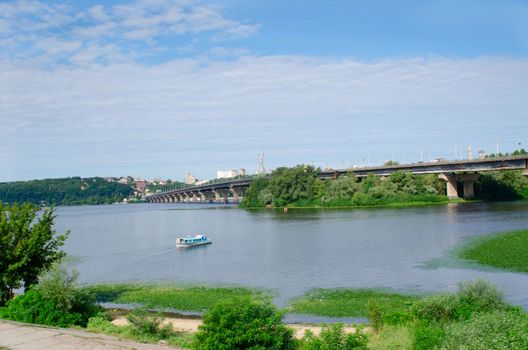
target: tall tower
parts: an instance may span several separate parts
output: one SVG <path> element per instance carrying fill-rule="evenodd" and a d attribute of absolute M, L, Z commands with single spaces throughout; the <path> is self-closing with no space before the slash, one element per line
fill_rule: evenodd
<path fill-rule="evenodd" d="M 467 159 L 469 160 L 473 160 L 473 152 L 471 146 L 468 146 L 467 153 Z"/>
<path fill-rule="evenodd" d="M 257 175 L 261 175 L 266 173 L 266 171 L 264 167 L 264 153 L 259 153 L 258 155 L 259 163 L 258 168 L 256 172 Z"/>

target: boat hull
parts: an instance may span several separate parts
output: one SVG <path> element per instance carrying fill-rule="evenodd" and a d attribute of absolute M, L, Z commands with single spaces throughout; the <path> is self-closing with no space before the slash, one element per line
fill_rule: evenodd
<path fill-rule="evenodd" d="M 211 241 L 204 241 L 204 242 L 186 243 L 176 243 L 176 247 L 179 248 L 188 248 L 192 247 L 205 245 L 210 244 L 213 242 Z"/>

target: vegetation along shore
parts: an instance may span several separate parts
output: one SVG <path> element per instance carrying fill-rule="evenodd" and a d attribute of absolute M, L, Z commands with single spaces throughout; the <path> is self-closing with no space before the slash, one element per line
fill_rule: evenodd
<path fill-rule="evenodd" d="M 300 165 L 290 168 L 279 168 L 275 170 L 268 176 L 258 178 L 252 182 L 244 196 L 241 207 L 248 208 L 262 208 L 267 206 L 280 207 L 316 208 L 335 207 L 390 206 L 418 205 L 450 202 L 445 193 L 445 182 L 439 179 L 437 175 L 417 175 L 401 171 L 396 172 L 384 178 L 369 175 L 365 178 L 360 179 L 352 172 L 345 176 L 341 176 L 334 180 L 322 180 L 317 178 L 318 169 L 305 165 Z M 511 200 L 528 198 L 528 181 L 520 171 L 485 172 L 481 174 L 475 184 L 476 199 L 491 200 Z"/>

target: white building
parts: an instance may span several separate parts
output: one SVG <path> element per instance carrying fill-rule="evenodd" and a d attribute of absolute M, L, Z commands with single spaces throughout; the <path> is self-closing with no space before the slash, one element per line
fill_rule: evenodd
<path fill-rule="evenodd" d="M 217 171 L 217 179 L 228 178 L 236 177 L 238 175 L 238 171 L 235 169 L 227 171 L 223 171 L 221 170 Z"/>

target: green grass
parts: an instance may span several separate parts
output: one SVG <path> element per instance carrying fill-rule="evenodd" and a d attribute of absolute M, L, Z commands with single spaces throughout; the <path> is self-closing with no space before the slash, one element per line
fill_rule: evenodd
<path fill-rule="evenodd" d="M 149 308 L 170 309 L 185 311 L 201 311 L 210 309 L 216 303 L 222 301 L 231 300 L 234 298 L 250 298 L 256 300 L 263 300 L 267 301 L 271 300 L 271 296 L 264 292 L 254 289 L 235 287 L 211 287 L 191 286 L 187 287 L 168 285 L 130 284 L 100 284 L 83 288 L 94 294 L 98 302 L 110 302 L 122 304 L 139 304 Z"/>
<path fill-rule="evenodd" d="M 515 231 L 497 234 L 492 235 L 475 239 L 468 244 L 460 248 L 455 252 L 456 256 L 463 259 L 498 268 L 519 272 L 528 272 L 528 230 Z"/>
<path fill-rule="evenodd" d="M 145 343 L 153 343 L 155 344 L 161 341 L 166 341 L 169 345 L 176 346 L 183 348 L 191 348 L 194 336 L 192 333 L 180 332 L 171 332 L 171 334 L 167 336 L 161 336 L 157 334 L 149 334 L 139 333 L 130 326 L 116 326 L 109 321 L 101 317 L 96 317 L 91 319 L 86 329 L 91 332 L 111 335 L 123 339 L 133 340 Z"/>
<path fill-rule="evenodd" d="M 413 337 L 411 329 L 409 327 L 399 326 L 386 326 L 377 334 L 372 335 L 369 339 L 368 348 L 372 350 L 411 350 L 413 347 Z"/>
<path fill-rule="evenodd" d="M 419 296 L 413 295 L 403 295 L 395 292 L 371 289 L 314 289 L 307 292 L 303 297 L 296 299 L 287 307 L 287 311 L 324 316 L 335 317 L 367 317 L 368 312 L 367 307 L 368 302 L 371 300 L 378 304 L 383 313 L 403 312 L 407 310 L 411 303 L 419 298 Z"/>

